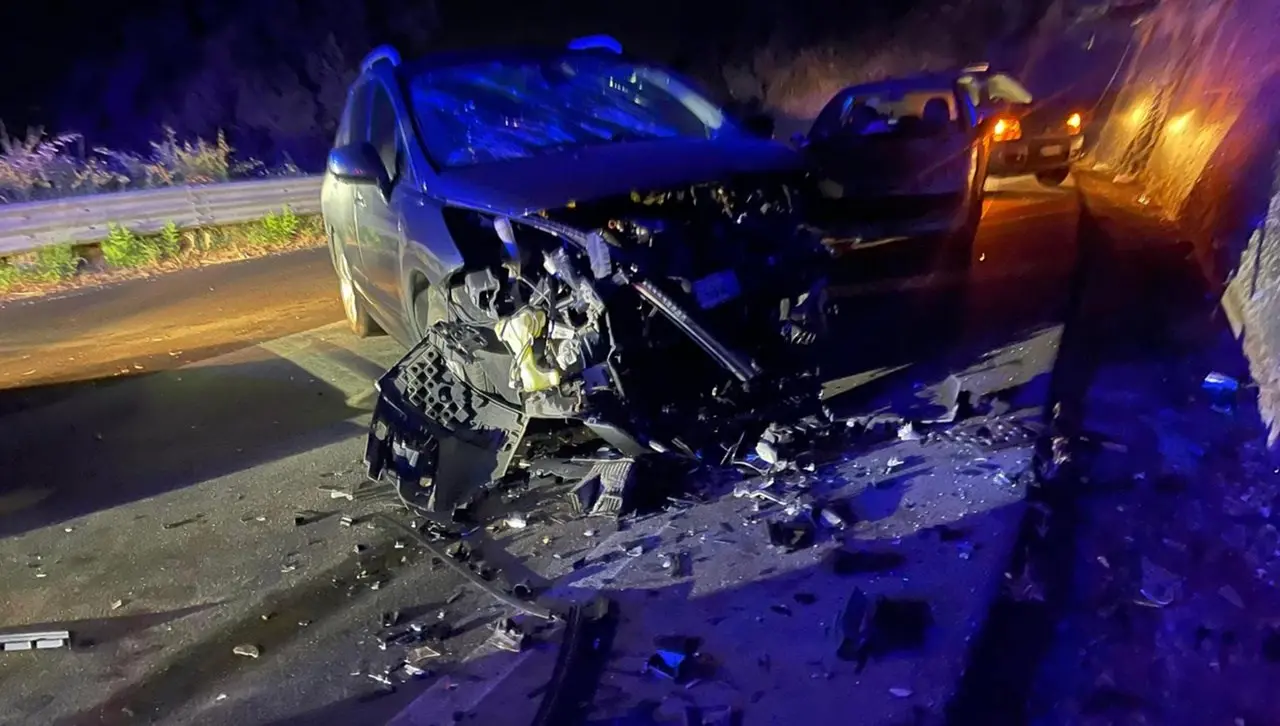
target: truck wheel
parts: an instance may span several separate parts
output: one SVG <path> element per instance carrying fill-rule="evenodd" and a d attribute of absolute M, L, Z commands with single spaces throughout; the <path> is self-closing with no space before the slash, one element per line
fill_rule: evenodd
<path fill-rule="evenodd" d="M 1051 187 L 1056 187 L 1061 185 L 1068 177 L 1070 169 L 1064 168 L 1038 172 L 1035 175 L 1037 180 L 1043 185 Z"/>

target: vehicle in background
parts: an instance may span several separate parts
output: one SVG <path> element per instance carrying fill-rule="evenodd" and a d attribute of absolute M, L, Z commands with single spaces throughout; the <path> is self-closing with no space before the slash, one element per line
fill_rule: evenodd
<path fill-rule="evenodd" d="M 980 113 L 951 75 L 926 74 L 849 87 L 835 95 L 816 118 L 808 135 L 793 139 L 819 174 L 820 216 L 825 229 L 841 232 L 827 240 L 839 252 L 908 241 L 941 243 L 941 258 L 918 245 L 901 246 L 901 257 L 936 267 L 967 266 L 981 214 L 990 138 L 981 124 Z"/>
<path fill-rule="evenodd" d="M 978 64 L 964 69 L 958 76 L 957 82 L 972 105 L 977 108 L 981 118 L 989 119 L 992 142 L 989 174 L 994 177 L 1004 177 L 1034 174 L 1038 181 L 1048 186 L 1058 186 L 1067 179 L 1072 165 L 1083 156 L 1085 143 L 1085 113 L 1067 102 L 1056 100 L 1038 100 L 1017 80 L 1009 74 L 992 70 L 988 64 Z"/>
<path fill-rule="evenodd" d="M 824 330 L 825 280 L 829 257 L 797 208 L 808 174 L 800 154 L 738 127 L 714 104 L 665 68 L 625 58 L 611 39 L 596 36 L 563 48 L 441 54 L 405 64 L 389 48 L 370 54 L 350 92 L 323 184 L 322 210 L 347 320 L 358 335 L 381 327 L 411 351 L 381 379 L 365 455 L 371 478 L 391 480 L 407 505 L 423 514 L 448 514 L 505 473 L 531 419 L 578 420 L 628 458 L 660 452 L 722 460 L 764 416 L 821 408 L 811 349 Z"/>

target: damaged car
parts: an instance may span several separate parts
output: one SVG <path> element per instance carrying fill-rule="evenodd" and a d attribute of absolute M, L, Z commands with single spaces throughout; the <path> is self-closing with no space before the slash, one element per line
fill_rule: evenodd
<path fill-rule="evenodd" d="M 392 49 L 378 49 L 367 58 L 351 92 L 324 178 L 322 208 L 346 317 L 357 335 L 383 329 L 411 351 L 381 379 L 365 457 L 371 477 L 392 482 L 408 506 L 429 517 L 452 512 L 506 473 L 532 419 L 579 421 L 626 458 L 658 453 L 721 461 L 763 426 L 770 411 L 819 409 L 816 344 L 825 334 L 825 272 L 830 257 L 806 219 L 803 188 L 810 178 L 801 155 L 738 126 L 692 85 L 661 67 L 629 59 L 607 43 L 579 43 L 569 48 L 444 54 L 404 63 Z"/>

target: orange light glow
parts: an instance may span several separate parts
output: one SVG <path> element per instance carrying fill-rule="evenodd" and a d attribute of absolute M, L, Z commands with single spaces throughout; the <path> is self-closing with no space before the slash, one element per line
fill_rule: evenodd
<path fill-rule="evenodd" d="M 1167 126 L 1168 131 L 1175 134 L 1179 134 L 1186 131 L 1191 122 L 1192 112 L 1187 112 L 1172 119 Z"/>
<path fill-rule="evenodd" d="M 1071 113 L 1066 120 L 1066 124 L 1069 134 L 1077 134 L 1081 131 L 1083 119 L 1080 113 Z"/>
<path fill-rule="evenodd" d="M 1016 119 L 1001 118 L 997 119 L 993 127 L 993 140 L 997 142 L 1012 141 L 1022 138 L 1020 122 Z"/>

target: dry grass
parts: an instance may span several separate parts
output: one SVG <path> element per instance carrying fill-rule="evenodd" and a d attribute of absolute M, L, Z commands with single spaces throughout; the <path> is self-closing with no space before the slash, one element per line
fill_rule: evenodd
<path fill-rule="evenodd" d="M 166 128 L 163 139 L 152 143 L 148 154 L 138 154 L 95 147 L 86 150 L 83 136 L 71 133 L 49 136 L 41 129 L 31 129 L 23 136 L 11 135 L 0 123 L 0 203 L 18 202 L 177 185 L 215 183 L 237 178 L 275 174 L 297 174 L 300 170 L 291 166 L 270 170 L 254 159 L 238 160 L 221 131 L 213 141 L 201 139 L 184 140 L 172 129 Z"/>
<path fill-rule="evenodd" d="M 53 245 L 34 252 L 0 261 L 0 299 L 38 296 L 188 268 L 239 260 L 322 245 L 325 241 L 322 222 L 318 216 L 299 217 L 286 208 L 253 223 L 181 231 L 170 223 L 157 235 L 141 236 L 120 227 L 113 227 L 105 241 L 95 245 Z"/>

